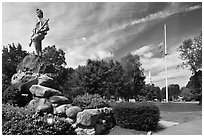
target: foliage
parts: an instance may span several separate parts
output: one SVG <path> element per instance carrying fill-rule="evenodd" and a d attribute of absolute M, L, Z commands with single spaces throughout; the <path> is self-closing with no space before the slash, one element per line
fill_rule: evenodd
<path fill-rule="evenodd" d="M 2 92 L 4 92 L 10 85 L 10 80 L 7 75 L 3 74 L 2 75 Z"/>
<path fill-rule="evenodd" d="M 141 95 L 146 97 L 148 99 L 146 100 L 151 100 L 151 101 L 155 99 L 161 100 L 161 92 L 160 88 L 154 85 L 155 84 L 150 85 L 152 84 L 146 84 L 144 88 L 141 93 Z"/>
<path fill-rule="evenodd" d="M 191 89 L 191 92 L 196 100 L 201 101 L 198 103 L 201 103 L 202 99 L 202 71 L 201 70 L 197 71 L 196 71 L 193 76 L 190 77 L 190 82 L 189 80 L 186 86 L 186 87 Z"/>
<path fill-rule="evenodd" d="M 56 66 L 66 65 L 65 58 L 65 54 L 63 50 L 62 49 L 58 49 L 57 51 L 57 49 L 54 44 L 53 46 L 52 44 L 52 46 L 45 47 L 43 50 L 43 60 L 46 62 L 48 62 L 55 65 Z"/>
<path fill-rule="evenodd" d="M 144 82 L 145 77 L 143 71 L 143 69 L 141 67 L 140 59 L 138 55 L 134 55 L 134 57 L 132 54 L 128 54 L 128 55 L 124 57 L 121 59 L 121 63 L 123 68 L 123 79 L 125 91 L 125 96 L 127 99 L 132 97 L 135 98 L 140 94 L 145 85 L 145 80 Z"/>
<path fill-rule="evenodd" d="M 23 109 L 25 108 L 20 108 L 7 105 L 3 105 L 3 118 L 7 119 L 6 120 L 3 125 L 2 132 L 5 135 L 64 135 L 75 134 L 71 128 L 69 127 L 71 126 L 65 119 L 57 117 L 58 116 L 53 117 L 53 123 L 48 123 L 47 120 L 50 117 L 46 115 L 42 117 L 41 116 L 33 115 L 33 113 L 29 110 Z"/>
<path fill-rule="evenodd" d="M 194 99 L 194 97 L 191 89 L 184 87 L 181 88 L 181 94 L 179 95 L 183 97 L 183 100 L 188 101 L 190 101 Z"/>
<path fill-rule="evenodd" d="M 160 112 L 158 107 L 152 103 L 144 102 L 137 102 L 133 103 L 129 102 L 122 102 L 120 103 L 110 104 L 113 109 L 114 115 L 115 120 L 118 125 L 125 128 L 133 129 L 141 131 L 154 131 L 157 129 L 159 120 L 160 118 Z"/>
<path fill-rule="evenodd" d="M 74 99 L 72 98 L 74 98 L 78 95 L 82 95 L 84 94 L 81 90 L 81 89 L 78 84 L 78 82 L 77 84 L 78 78 L 75 70 L 71 68 L 67 68 L 66 71 L 66 77 L 64 78 L 65 82 L 64 83 L 62 86 L 63 87 L 63 91 L 62 91 L 65 97 L 66 96 L 68 98 Z"/>
<path fill-rule="evenodd" d="M 190 68 L 192 71 L 194 73 L 201 68 L 202 68 L 202 35 L 201 33 L 197 36 L 196 36 L 193 38 L 188 39 L 183 41 L 183 44 L 179 46 L 178 50 L 180 53 L 180 58 L 185 61 L 181 66 L 184 67 L 190 66 Z"/>
<path fill-rule="evenodd" d="M 180 90 L 180 86 L 177 84 L 172 84 L 168 86 L 168 97 L 170 100 L 177 99 L 181 92 Z M 166 97 L 166 87 L 163 87 L 161 91 L 162 100 L 163 99 L 167 98 Z"/>
<path fill-rule="evenodd" d="M 20 98 L 21 94 L 18 88 L 16 88 L 13 86 L 9 86 L 2 94 L 2 101 L 3 103 L 7 103 L 15 105 L 19 103 L 20 102 Z"/>
<path fill-rule="evenodd" d="M 44 71 L 44 72 L 40 72 L 43 73 L 48 73 L 46 72 L 46 68 L 50 69 L 51 73 L 56 74 L 52 77 L 60 84 L 61 87 L 65 83 L 67 75 L 67 69 L 65 67 L 66 64 L 65 59 L 65 54 L 63 50 L 62 49 L 58 49 L 54 46 L 56 45 L 52 45 L 52 46 L 45 47 L 43 50 L 42 60 L 44 63 L 45 69 L 41 71 Z M 52 67 L 52 71 L 51 69 Z"/>
<path fill-rule="evenodd" d="M 6 76 L 7 76 L 8 79 L 6 80 L 10 81 L 11 77 L 16 73 L 16 68 L 17 66 L 26 55 L 28 55 L 27 51 L 22 50 L 22 45 L 18 43 L 16 46 L 13 42 L 11 46 L 11 44 L 8 44 L 8 48 L 7 46 L 3 46 L 2 55 L 2 73 Z"/>
<path fill-rule="evenodd" d="M 96 94 L 92 94 L 94 95 L 90 94 L 87 93 L 82 96 L 77 96 L 77 97 L 73 99 L 73 105 L 78 106 L 83 109 L 91 109 L 100 108 L 107 107 L 109 106 L 107 102 L 101 97 L 99 96 L 101 95 Z"/>
<path fill-rule="evenodd" d="M 105 97 L 110 98 L 110 96 L 115 95 L 121 91 L 122 89 L 123 84 L 121 80 L 122 72 L 122 68 L 119 62 L 113 62 L 112 60 L 108 62 L 106 62 L 102 60 L 88 60 L 86 66 L 79 66 L 75 71 L 73 74 L 74 79 L 73 79 L 72 83 L 74 83 L 75 87 L 73 87 L 73 90 L 76 90 L 81 92 L 81 94 L 85 93 L 94 94 L 98 94 Z"/>
<path fill-rule="evenodd" d="M 190 81 L 187 83 L 186 87 L 189 88 L 195 89 L 196 93 L 194 94 L 201 94 L 202 90 L 202 71 L 200 70 L 196 72 L 195 73 L 194 75 L 190 77 Z"/>
<path fill-rule="evenodd" d="M 24 119 L 24 116 L 30 116 L 35 113 L 33 112 L 35 111 L 32 111 L 28 109 L 26 109 L 22 107 L 14 107 L 13 105 L 7 104 L 2 104 L 2 117 L 4 121 L 11 121 L 13 119 L 21 120 Z"/>

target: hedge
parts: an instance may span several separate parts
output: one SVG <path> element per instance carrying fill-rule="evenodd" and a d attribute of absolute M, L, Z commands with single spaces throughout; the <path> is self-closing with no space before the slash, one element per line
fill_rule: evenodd
<path fill-rule="evenodd" d="M 114 118 L 117 124 L 122 127 L 130 129 L 133 129 L 141 131 L 153 131 L 157 130 L 160 117 L 160 113 L 159 109 L 154 103 L 144 102 L 134 102 L 136 103 L 128 102 L 122 102 L 120 103 L 115 103 L 110 104 L 113 109 L 114 114 Z"/>
<path fill-rule="evenodd" d="M 94 95 L 90 94 L 87 93 L 82 96 L 78 96 L 73 99 L 73 103 L 72 104 L 79 107 L 83 109 L 93 109 L 98 108 L 109 107 L 109 106 L 106 100 L 104 100 L 101 96 L 97 94 L 92 94 Z"/>

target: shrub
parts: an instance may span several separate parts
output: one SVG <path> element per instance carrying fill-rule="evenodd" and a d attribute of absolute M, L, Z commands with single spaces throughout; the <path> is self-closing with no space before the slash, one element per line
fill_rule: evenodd
<path fill-rule="evenodd" d="M 22 108 L 14 107 L 10 105 L 3 105 L 3 119 L 5 120 L 3 123 L 2 133 L 5 135 L 64 135 L 69 134 L 67 135 L 71 135 L 76 133 L 70 128 L 71 126 L 65 119 L 57 117 L 58 116 L 53 117 L 53 122 L 52 124 L 47 122 L 47 119 L 51 116 L 46 115 L 42 117 L 40 116 L 34 115 L 33 112 L 27 109 Z"/>
<path fill-rule="evenodd" d="M 10 81 L 9 77 L 4 74 L 2 74 L 2 91 L 4 92 L 10 85 Z"/>
<path fill-rule="evenodd" d="M 120 103 L 110 104 L 113 109 L 114 114 L 114 118 L 117 124 L 122 127 L 126 128 L 133 129 L 141 131 L 154 131 L 157 129 L 160 116 L 159 108 L 153 103 L 145 102 L 137 102 L 133 103 L 129 102 L 122 102 Z"/>
<path fill-rule="evenodd" d="M 19 98 L 21 95 L 20 91 L 19 90 L 19 89 L 14 86 L 9 86 L 2 94 L 2 102 L 4 103 L 8 103 L 14 105 L 14 104 L 18 104 L 19 100 Z"/>
<path fill-rule="evenodd" d="M 90 94 L 87 93 L 82 96 L 77 96 L 77 97 L 73 99 L 73 105 L 79 106 L 80 108 L 85 109 L 92 109 L 105 107 L 109 107 L 108 103 L 101 97 L 99 96 L 101 95 L 96 94 L 92 94 L 94 95 Z"/>

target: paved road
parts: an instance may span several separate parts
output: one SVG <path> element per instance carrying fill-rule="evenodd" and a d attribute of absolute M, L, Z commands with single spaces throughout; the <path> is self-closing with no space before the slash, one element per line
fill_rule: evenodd
<path fill-rule="evenodd" d="M 157 133 L 152 134 L 155 135 L 202 135 L 202 119 L 197 119 L 189 122 L 187 122 L 180 124 L 170 127 L 167 128 Z"/>

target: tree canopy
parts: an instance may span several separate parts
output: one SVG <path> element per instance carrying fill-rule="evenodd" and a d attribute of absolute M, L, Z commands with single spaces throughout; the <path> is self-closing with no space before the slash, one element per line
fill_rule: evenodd
<path fill-rule="evenodd" d="M 182 45 L 179 46 L 178 50 L 180 53 L 180 58 L 185 61 L 183 63 L 181 66 L 184 67 L 190 67 L 190 70 L 194 73 L 200 69 L 202 68 L 202 35 L 201 33 L 197 36 L 196 36 L 193 38 L 188 39 L 183 41 Z"/>
<path fill-rule="evenodd" d="M 28 55 L 28 52 L 22 49 L 22 45 L 18 43 L 16 46 L 13 42 L 12 44 L 8 44 L 8 46 L 3 46 L 2 55 L 2 72 L 6 77 L 7 75 L 8 79 L 12 79 L 11 78 L 16 72 L 16 68 L 17 66 L 26 55 Z"/>

